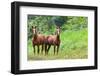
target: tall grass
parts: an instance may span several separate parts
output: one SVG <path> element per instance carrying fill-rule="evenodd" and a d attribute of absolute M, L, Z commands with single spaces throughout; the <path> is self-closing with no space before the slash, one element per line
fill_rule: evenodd
<path fill-rule="evenodd" d="M 88 49 L 87 51 L 88 47 L 88 35 L 87 28 L 79 30 L 76 31 L 74 30 L 70 30 L 62 31 L 60 35 L 61 42 L 60 46 L 59 53 L 58 55 L 54 55 L 53 52 L 53 46 L 51 47 L 49 51 L 49 55 L 47 56 L 40 54 L 39 56 L 38 54 L 34 55 L 33 50 L 32 44 L 32 40 L 30 40 L 32 39 L 28 40 L 28 60 L 46 60 L 50 59 L 48 60 L 57 59 L 84 59 L 88 57 Z"/>

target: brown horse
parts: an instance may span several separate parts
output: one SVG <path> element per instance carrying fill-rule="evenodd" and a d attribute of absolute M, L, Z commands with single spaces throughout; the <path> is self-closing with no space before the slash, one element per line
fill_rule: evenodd
<path fill-rule="evenodd" d="M 45 38 L 45 52 L 47 55 L 52 44 L 54 47 L 54 55 L 57 51 L 57 55 L 59 51 L 60 41 L 60 27 L 56 27 L 56 30 L 55 35 L 50 35 Z"/>
<path fill-rule="evenodd" d="M 35 50 L 35 46 L 37 46 L 37 51 L 39 55 L 40 49 L 40 44 L 42 47 L 41 52 L 43 53 L 44 44 L 45 36 L 41 34 L 38 34 L 38 32 L 36 26 L 34 27 L 32 27 L 33 36 L 32 40 L 32 44 L 34 49 L 34 55 L 36 51 Z"/>

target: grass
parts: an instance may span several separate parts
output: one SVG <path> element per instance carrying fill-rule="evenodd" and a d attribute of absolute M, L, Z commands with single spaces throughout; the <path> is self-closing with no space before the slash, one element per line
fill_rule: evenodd
<path fill-rule="evenodd" d="M 71 30 L 69 30 L 71 31 L 67 30 L 63 32 L 61 32 L 60 36 L 61 40 L 60 49 L 59 50 L 59 54 L 58 55 L 54 55 L 53 52 L 53 46 L 50 48 L 49 53 L 47 56 L 40 54 L 39 55 L 37 54 L 34 55 L 33 51 L 32 42 L 31 40 L 28 40 L 28 60 L 48 60 L 63 59 L 86 59 L 88 56 L 88 34 L 87 29 L 83 29 L 81 30 L 76 31 L 74 30 L 75 31 Z"/>

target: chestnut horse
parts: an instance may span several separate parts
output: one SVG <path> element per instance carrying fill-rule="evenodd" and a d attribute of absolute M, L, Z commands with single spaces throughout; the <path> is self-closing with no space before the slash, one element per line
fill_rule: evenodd
<path fill-rule="evenodd" d="M 34 27 L 32 27 L 33 36 L 32 40 L 32 44 L 34 49 L 34 55 L 36 51 L 35 48 L 36 45 L 37 47 L 37 51 L 39 55 L 40 49 L 40 44 L 42 47 L 41 52 L 43 53 L 44 44 L 45 36 L 41 34 L 38 34 L 38 32 L 36 26 Z"/>
<path fill-rule="evenodd" d="M 52 44 L 54 47 L 54 55 L 57 51 L 57 55 L 59 51 L 60 41 L 60 27 L 56 27 L 56 30 L 55 35 L 50 35 L 45 38 L 45 53 L 48 55 L 49 50 Z"/>

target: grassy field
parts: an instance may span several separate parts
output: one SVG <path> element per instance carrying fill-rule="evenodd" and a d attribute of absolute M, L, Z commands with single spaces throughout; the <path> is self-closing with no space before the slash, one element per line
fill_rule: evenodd
<path fill-rule="evenodd" d="M 37 54 L 34 55 L 33 50 L 31 38 L 29 41 L 28 39 L 28 49 L 27 47 L 28 51 L 27 50 L 28 54 L 28 60 L 48 60 L 63 59 L 86 59 L 88 56 L 88 34 L 87 29 L 84 29 L 80 30 L 74 31 L 76 30 L 72 31 L 74 30 L 67 30 L 63 32 L 61 32 L 60 36 L 61 40 L 60 49 L 59 50 L 59 54 L 58 55 L 54 55 L 53 52 L 53 46 L 50 47 L 52 48 L 50 48 L 48 56 L 47 56 L 40 54 L 39 55 Z"/>

